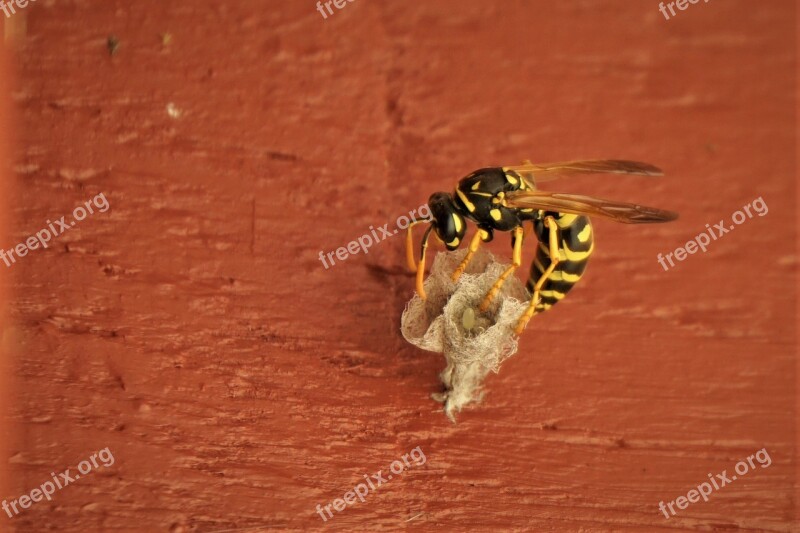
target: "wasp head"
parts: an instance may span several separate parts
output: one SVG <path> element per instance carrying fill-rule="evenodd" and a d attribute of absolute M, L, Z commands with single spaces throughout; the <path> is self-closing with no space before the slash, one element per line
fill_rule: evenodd
<path fill-rule="evenodd" d="M 430 196 L 428 203 L 433 220 L 433 225 L 437 235 L 444 244 L 448 250 L 454 250 L 458 248 L 466 232 L 466 225 L 465 220 L 459 211 L 451 195 L 443 192 L 437 192 Z"/>

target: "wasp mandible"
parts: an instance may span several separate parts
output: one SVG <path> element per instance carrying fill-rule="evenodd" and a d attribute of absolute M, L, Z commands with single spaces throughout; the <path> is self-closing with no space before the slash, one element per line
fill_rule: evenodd
<path fill-rule="evenodd" d="M 511 232 L 512 250 L 512 263 L 495 282 L 478 307 L 482 313 L 486 311 L 508 277 L 522 264 L 523 223 L 531 221 L 538 244 L 527 284 L 531 297 L 526 311 L 519 317 L 514 332 L 521 335 L 531 317 L 548 309 L 563 298 L 582 276 L 594 247 L 593 230 L 588 216 L 603 216 L 622 223 L 660 223 L 678 219 L 678 213 L 634 204 L 605 200 L 588 196 L 538 190 L 535 184 L 568 175 L 594 173 L 658 176 L 664 175 L 659 168 L 646 163 L 622 160 L 588 160 L 543 164 L 536 164 L 526 161 L 522 165 L 479 169 L 460 180 L 453 195 L 438 191 L 429 197 L 430 218 L 414 221 L 408 228 L 406 247 L 407 261 L 410 269 L 416 272 L 416 289 L 422 300 L 426 298 L 423 284 L 428 240 L 432 231 L 450 252 L 461 245 L 467 230 L 466 220 L 470 220 L 478 226 L 470 242 L 467 254 L 452 275 L 453 282 L 458 281 L 481 244 L 492 241 L 494 231 Z M 419 262 L 414 259 L 412 227 L 423 222 L 429 224 L 422 238 Z"/>

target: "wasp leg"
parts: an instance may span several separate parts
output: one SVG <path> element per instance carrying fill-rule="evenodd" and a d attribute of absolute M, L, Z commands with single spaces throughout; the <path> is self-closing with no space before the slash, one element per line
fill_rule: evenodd
<path fill-rule="evenodd" d="M 420 260 L 416 268 L 416 290 L 422 300 L 426 300 L 427 298 L 424 288 L 424 275 L 426 259 L 426 251 L 430 234 L 433 227 L 432 223 L 424 233 L 421 244 Z"/>
<path fill-rule="evenodd" d="M 536 311 L 536 306 L 540 298 L 540 291 L 545 282 L 553 272 L 560 261 L 560 257 L 558 243 L 558 228 L 554 218 L 551 215 L 544 218 L 544 224 L 549 230 L 549 248 L 550 264 L 539 278 L 534 286 L 533 294 L 526 310 L 516 323 L 515 330 L 515 335 L 521 335 L 529 321 Z"/>
<path fill-rule="evenodd" d="M 514 243 L 512 259 L 512 265 L 508 267 L 493 285 L 479 306 L 480 312 L 485 312 L 489 307 L 493 299 L 501 288 L 508 277 L 521 265 L 522 259 L 523 227 L 519 226 L 513 230 L 513 243 Z"/>
<path fill-rule="evenodd" d="M 419 223 L 430 222 L 429 220 L 416 220 L 411 222 L 407 229 L 406 246 L 406 256 L 407 264 L 409 268 L 412 272 L 417 272 L 417 266 L 416 262 L 414 258 L 413 247 L 413 237 L 412 228 Z"/>
<path fill-rule="evenodd" d="M 470 243 L 469 248 L 466 255 L 458 267 L 451 276 L 452 282 L 457 282 L 466 269 L 472 257 L 479 247 L 483 239 L 483 231 L 478 228 Z"/>

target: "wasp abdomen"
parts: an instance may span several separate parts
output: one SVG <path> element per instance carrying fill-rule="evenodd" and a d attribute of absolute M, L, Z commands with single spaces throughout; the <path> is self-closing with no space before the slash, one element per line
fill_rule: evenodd
<path fill-rule="evenodd" d="M 534 229 L 539 242 L 527 285 L 528 290 L 532 292 L 552 262 L 549 244 L 549 230 L 544 223 L 545 217 L 550 216 L 555 219 L 559 230 L 558 246 L 559 260 L 555 268 L 542 283 L 540 293 L 540 300 L 536 307 L 537 313 L 548 309 L 563 298 L 582 276 L 594 247 L 592 228 L 589 218 L 585 216 L 544 211 L 541 217 L 534 220 Z"/>

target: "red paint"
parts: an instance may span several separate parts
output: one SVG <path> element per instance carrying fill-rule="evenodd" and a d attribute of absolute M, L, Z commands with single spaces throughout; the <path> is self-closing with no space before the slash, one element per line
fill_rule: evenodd
<path fill-rule="evenodd" d="M 15 324 L 4 362 L 13 394 L 0 460 L 9 485 L 0 498 L 16 498 L 106 446 L 117 461 L 10 520 L 0 514 L 0 530 L 25 531 L 204 531 L 251 527 L 270 529 L 546 531 L 740 528 L 747 531 L 789 531 L 796 527 L 796 248 L 796 9 L 793 1 L 699 3 L 666 22 L 655 1 L 529 2 L 355 2 L 323 21 L 312 2 L 38 2 L 24 9 L 28 29 L 15 60 L 20 76 L 5 97 L 23 120 L 13 155 L 14 197 L 2 196 L 14 224 L 0 242 L 6 248 L 102 191 L 112 209 L 84 220 L 48 250 L 38 250 L 1 275 L 13 281 L 14 296 L 2 300 Z M 533 320 L 516 355 L 488 380 L 485 401 L 450 424 L 432 399 L 444 361 L 408 345 L 399 333 L 399 316 L 415 285 L 404 265 L 403 238 L 388 240 L 327 270 L 317 257 L 393 220 L 478 167 L 571 158 L 624 158 L 652 162 L 668 172 L 664 179 L 611 177 L 547 183 L 555 188 L 678 210 L 682 219 L 668 225 L 633 227 L 595 220 L 596 250 L 585 277 L 561 304 Z M 771 210 L 664 273 L 656 259 L 761 195 Z M 418 445 L 428 460 L 323 524 L 315 510 Z M 764 447 L 774 461 L 667 520 L 658 508 Z M 509 242 L 499 235 L 492 251 L 509 254 Z M 109 34 L 120 40 L 113 58 L 107 51 Z"/>

